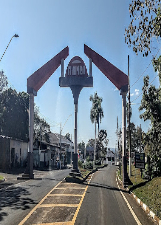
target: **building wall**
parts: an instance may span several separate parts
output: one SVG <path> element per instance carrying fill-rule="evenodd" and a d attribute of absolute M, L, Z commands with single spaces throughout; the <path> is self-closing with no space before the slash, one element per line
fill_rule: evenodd
<path fill-rule="evenodd" d="M 0 136 L 0 168 L 4 173 L 8 168 L 9 170 L 10 164 L 10 139 L 2 136 Z"/>
<path fill-rule="evenodd" d="M 10 162 L 12 165 L 10 166 L 14 167 L 19 166 L 23 166 L 25 161 L 27 160 L 28 148 L 28 143 L 22 141 L 16 140 L 14 140 L 10 139 Z"/>

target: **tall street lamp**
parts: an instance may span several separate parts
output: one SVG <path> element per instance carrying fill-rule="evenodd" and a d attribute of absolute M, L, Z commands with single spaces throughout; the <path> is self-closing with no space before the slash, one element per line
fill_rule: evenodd
<path fill-rule="evenodd" d="M 16 34 L 14 35 L 13 35 L 8 44 L 0 60 L 0 63 L 3 57 L 6 52 L 6 51 L 8 48 L 13 38 L 16 37 L 16 38 L 20 36 Z"/>

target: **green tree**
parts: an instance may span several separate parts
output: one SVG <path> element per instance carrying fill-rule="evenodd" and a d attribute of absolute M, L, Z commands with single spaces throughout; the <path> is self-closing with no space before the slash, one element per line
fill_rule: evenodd
<path fill-rule="evenodd" d="M 85 144 L 83 140 L 82 142 L 78 143 L 78 149 L 82 151 L 80 152 L 83 153 L 83 158 L 85 155 Z"/>
<path fill-rule="evenodd" d="M 90 118 L 92 123 L 95 123 L 96 122 L 98 126 L 98 134 L 99 132 L 99 126 L 103 117 L 104 117 L 103 110 L 101 106 L 101 104 L 103 100 L 102 98 L 97 95 L 97 91 L 94 95 L 95 96 L 91 95 L 90 97 L 90 101 L 92 101 L 92 107 L 90 113 Z"/>
<path fill-rule="evenodd" d="M 5 90 L 8 88 L 8 82 L 7 77 L 4 73 L 3 71 L 4 70 L 0 71 L 0 94 Z"/>
<path fill-rule="evenodd" d="M 144 85 L 142 89 L 143 90 L 143 94 L 140 107 L 139 108 L 140 111 L 145 111 L 139 117 L 145 120 L 143 121 L 150 120 L 151 126 L 147 133 L 145 135 L 144 139 L 144 143 L 146 147 L 146 153 L 148 153 L 150 157 L 150 159 L 153 165 L 153 168 L 160 173 L 161 173 L 160 163 L 161 153 L 161 107 L 160 92 L 160 88 L 156 88 L 155 86 L 151 85 L 149 87 L 149 76 L 145 76 L 147 77 L 144 77 Z"/>
<path fill-rule="evenodd" d="M 29 118 L 28 114 L 29 102 L 29 97 L 27 93 L 23 92 L 17 93 L 16 90 L 9 88 L 9 89 L 2 92 L 0 96 L 0 128 L 1 126 L 0 134 L 11 137 L 27 141 L 28 139 L 28 124 Z"/>
<path fill-rule="evenodd" d="M 39 109 L 35 104 L 34 111 L 34 141 L 39 140 L 40 142 L 42 141 L 46 141 L 44 142 L 50 143 L 49 135 L 50 129 L 50 125 L 44 120 L 46 119 L 41 118 L 39 114 Z"/>
<path fill-rule="evenodd" d="M 71 137 L 70 133 L 66 133 L 65 138 L 70 141 L 71 141 L 70 135 Z"/>
<path fill-rule="evenodd" d="M 151 43 L 154 37 L 161 37 L 161 15 L 160 4 L 160 0 L 147 0 L 143 1 L 139 0 L 135 0 L 129 3 L 129 12 L 131 20 L 130 24 L 129 25 L 125 30 L 125 42 L 129 47 L 133 47 L 133 51 L 137 54 L 138 52 L 142 52 L 143 56 L 148 56 L 149 51 L 151 51 Z"/>
<path fill-rule="evenodd" d="M 139 151 L 140 151 L 140 146 L 141 148 L 141 152 L 145 151 L 144 150 L 144 144 L 142 140 L 144 133 L 142 129 L 142 127 L 141 129 L 138 125 L 137 128 L 133 122 L 131 124 L 130 122 L 131 134 L 131 150 L 132 152 Z M 127 128 L 127 152 L 129 149 L 129 138 L 128 140 L 129 132 L 129 125 Z"/>
<path fill-rule="evenodd" d="M 100 160 L 104 159 L 107 153 L 107 147 L 109 139 L 108 141 L 107 136 L 107 131 L 105 130 L 100 130 L 99 135 L 98 133 L 98 138 L 96 144 L 96 159 L 102 159 Z"/>

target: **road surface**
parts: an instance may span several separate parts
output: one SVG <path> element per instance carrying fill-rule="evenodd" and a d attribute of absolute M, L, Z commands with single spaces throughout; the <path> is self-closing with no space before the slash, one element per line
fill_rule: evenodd
<path fill-rule="evenodd" d="M 5 188 L 0 189 L 0 225 L 17 225 L 31 210 L 35 205 L 37 205 L 42 198 L 58 183 L 65 177 L 68 175 L 71 170 L 70 169 L 66 169 L 64 170 L 43 171 L 39 173 L 39 177 L 43 179 L 41 180 L 30 180 L 13 185 L 8 187 L 7 189 Z"/>
<path fill-rule="evenodd" d="M 126 198 L 132 207 L 132 209 L 136 215 L 138 219 L 135 220 L 120 192 L 116 183 L 116 166 L 109 166 L 98 170 L 93 176 L 91 181 L 89 185 L 84 199 L 80 209 L 76 220 L 75 225 L 138 225 L 136 224 L 150 225 L 154 224 L 147 216 L 143 210 L 138 206 L 129 194 L 124 191 L 121 191 Z"/>

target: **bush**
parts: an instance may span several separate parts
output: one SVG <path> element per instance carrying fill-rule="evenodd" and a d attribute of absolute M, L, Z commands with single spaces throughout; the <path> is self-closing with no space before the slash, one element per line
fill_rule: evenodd
<path fill-rule="evenodd" d="M 101 165 L 101 159 L 99 159 L 95 161 L 95 165 Z"/>
<path fill-rule="evenodd" d="M 83 167 L 83 165 L 82 161 L 78 160 L 78 167 L 81 168 Z"/>
<path fill-rule="evenodd" d="M 93 162 L 92 161 L 88 161 L 90 162 L 83 163 L 83 168 L 86 169 L 93 169 Z"/>

